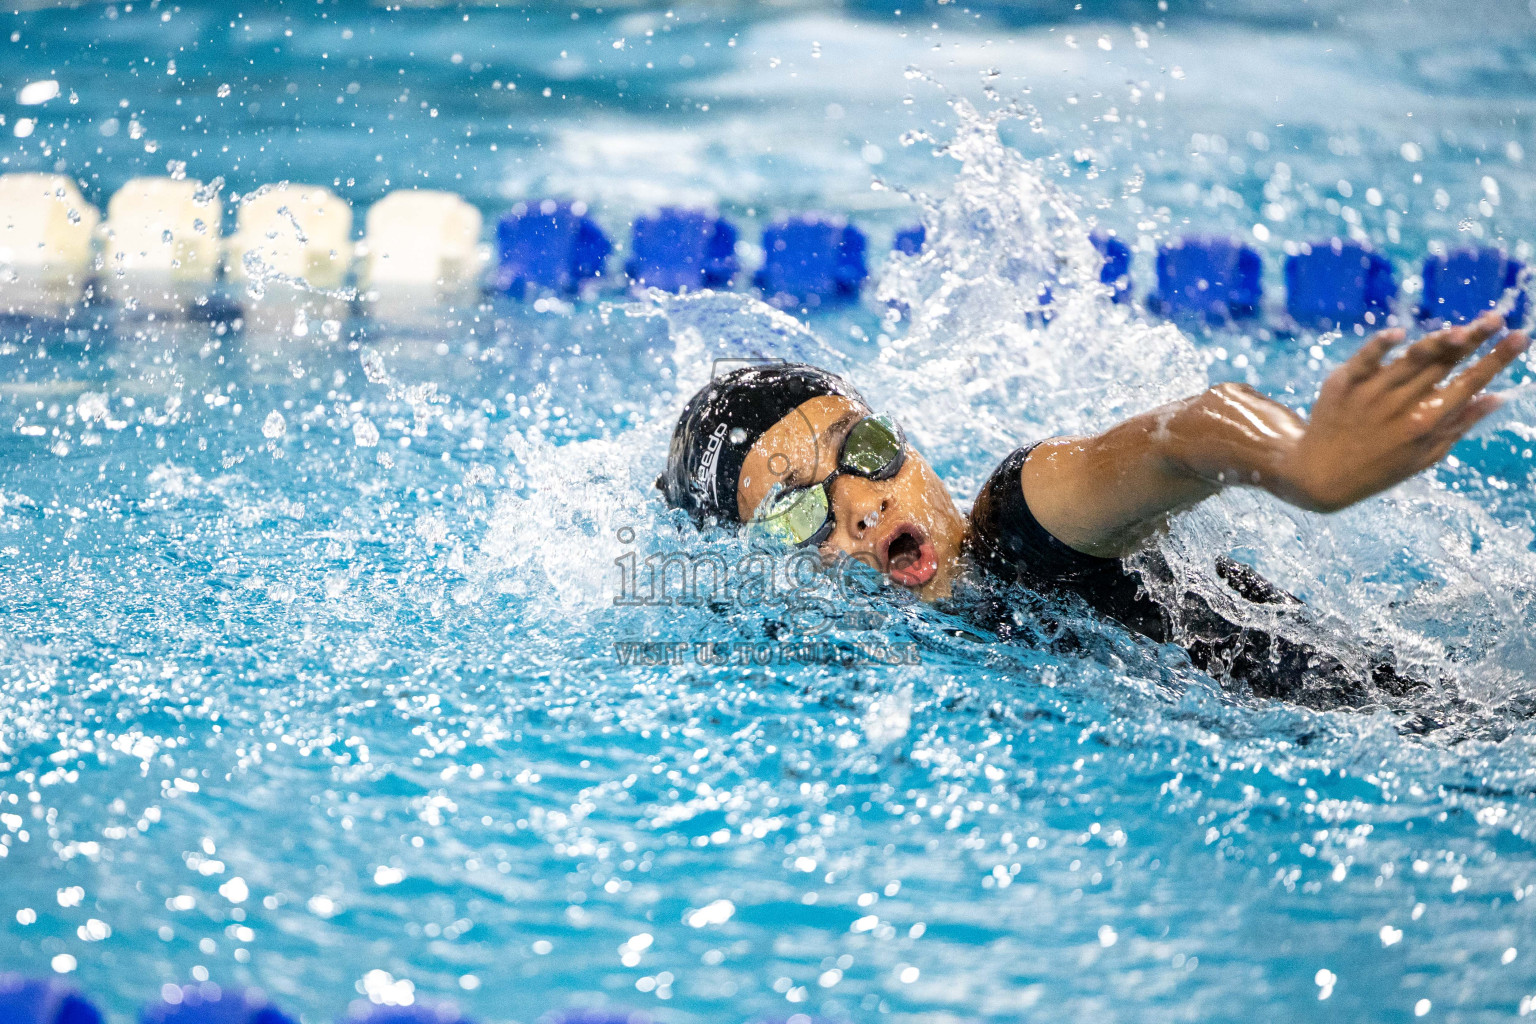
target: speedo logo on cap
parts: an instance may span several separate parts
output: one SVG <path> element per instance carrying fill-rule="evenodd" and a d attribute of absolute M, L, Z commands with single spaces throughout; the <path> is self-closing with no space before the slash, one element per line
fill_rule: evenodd
<path fill-rule="evenodd" d="M 719 423 L 711 434 L 693 481 L 693 490 L 698 493 L 707 493 L 714 500 L 718 500 L 718 484 L 716 473 L 720 453 L 729 431 L 728 423 Z"/>

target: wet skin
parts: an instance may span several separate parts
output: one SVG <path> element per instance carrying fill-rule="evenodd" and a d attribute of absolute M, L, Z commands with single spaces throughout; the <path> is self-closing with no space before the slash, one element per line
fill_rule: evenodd
<path fill-rule="evenodd" d="M 1378 332 L 1325 380 L 1307 418 L 1243 385 L 1225 384 L 1130 419 L 1096 436 L 1056 438 L 1035 448 L 1020 474 L 1025 500 L 1043 527 L 1074 549 L 1102 557 L 1126 557 L 1167 527 L 1168 518 L 1232 486 L 1256 486 L 1301 509 L 1335 512 L 1388 489 L 1439 462 L 1477 422 L 1500 406 L 1504 399 L 1483 389 L 1527 349 L 1530 339 L 1521 331 L 1510 332 L 1482 357 L 1471 360 L 1482 344 L 1503 331 L 1503 318 L 1490 312 L 1469 325 L 1430 332 L 1409 345 L 1394 359 L 1385 358 L 1406 337 L 1401 328 Z"/>
<path fill-rule="evenodd" d="M 882 482 L 843 472 L 829 488 L 835 531 L 821 548 L 828 556 L 840 553 L 864 562 L 930 602 L 949 595 L 951 581 L 961 570 L 961 549 L 968 528 L 950 493 L 925 460 L 909 444 L 903 465 L 895 476 Z M 808 486 L 832 475 L 844 438 L 856 422 L 871 411 L 844 396 L 828 395 L 807 400 L 763 434 L 748 452 L 737 484 L 738 511 L 746 522 L 776 483 L 786 488 Z"/>
<path fill-rule="evenodd" d="M 1453 377 L 1454 370 L 1505 327 L 1502 318 L 1490 312 L 1467 326 L 1430 332 L 1389 361 L 1385 358 L 1405 337 L 1400 329 L 1379 332 L 1327 378 L 1307 418 L 1243 385 L 1225 384 L 1130 419 L 1096 436 L 1054 438 L 1039 445 L 1024 463 L 1019 482 L 1031 511 L 1046 530 L 1076 550 L 1103 557 L 1128 557 L 1163 530 L 1170 517 L 1232 486 L 1257 486 L 1303 509 L 1330 513 L 1382 492 L 1441 460 L 1461 437 L 1503 401 L 1483 389 L 1530 345 L 1524 332 L 1512 332 Z M 945 598 L 964 564 L 961 554 L 968 526 L 948 490 L 924 459 L 909 445 L 901 471 L 885 482 L 841 473 L 830 487 L 835 530 L 822 547 L 823 555 L 858 558 L 929 601 Z M 747 522 L 773 486 L 803 487 L 831 476 L 847 430 L 869 410 L 842 395 L 809 399 L 763 434 L 747 454 L 738 483 L 738 513 Z"/>

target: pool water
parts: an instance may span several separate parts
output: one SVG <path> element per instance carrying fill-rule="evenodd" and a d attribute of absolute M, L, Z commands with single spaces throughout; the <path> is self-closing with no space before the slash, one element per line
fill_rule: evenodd
<path fill-rule="evenodd" d="M 652 489 L 677 409 L 721 357 L 791 355 L 844 370 L 898 419 L 964 500 L 1016 443 L 1094 426 L 1228 378 L 1304 403 L 1358 338 L 1160 325 L 1094 287 L 1090 225 L 1134 241 L 1140 292 L 1158 240 L 1188 232 L 1234 232 L 1265 253 L 1272 285 L 1288 242 L 1353 234 L 1411 268 L 1432 247 L 1474 242 L 1531 255 L 1533 15 L 1510 5 L 1332 3 L 1290 8 L 1118 4 L 1098 18 L 1002 5 L 756 5 L 389 9 L 348 5 L 112 4 L 4 15 L 0 87 L 56 77 L 61 98 L 27 111 L 8 104 L 0 169 L 68 172 L 99 207 L 129 176 L 177 170 L 241 194 L 278 178 L 329 185 L 360 209 L 399 186 L 448 187 L 492 215 L 530 195 L 580 196 L 612 234 L 660 202 L 712 202 L 751 237 L 775 213 L 817 208 L 851 215 L 881 248 L 899 226 L 928 223 L 925 255 L 880 261 L 865 303 L 797 322 L 741 294 L 532 307 L 503 302 L 409 326 L 361 316 L 262 331 L 105 313 L 72 325 L 7 321 L 0 341 L 0 971 L 66 974 L 121 1023 L 172 984 L 255 985 L 309 1023 L 336 1019 L 349 1004 L 454 1001 L 483 1022 L 528 1021 L 565 1007 L 610 1006 L 678 1022 L 780 1019 L 971 1021 L 1505 1020 L 1536 1007 L 1536 726 L 1531 725 L 1535 407 L 1517 370 L 1511 406 L 1426 477 L 1333 518 L 1299 513 L 1258 494 L 1233 493 L 1179 520 L 1165 548 L 1180 573 L 1206 576 L 1212 551 L 1231 551 L 1419 672 L 1454 678 L 1480 705 L 1426 738 L 1407 735 L 1403 714 L 1319 712 L 1224 692 L 1177 653 L 1084 618 L 1075 656 L 996 642 L 963 621 L 874 588 L 846 619 L 808 625 L 783 606 L 662 604 L 636 599 L 621 573 L 652 555 L 740 560 L 742 544 L 686 527 Z M 1054 316 L 1043 326 L 1030 297 L 1049 280 Z"/>

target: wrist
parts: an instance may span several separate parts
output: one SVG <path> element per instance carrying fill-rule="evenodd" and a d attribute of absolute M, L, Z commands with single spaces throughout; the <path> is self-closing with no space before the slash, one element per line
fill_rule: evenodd
<path fill-rule="evenodd" d="M 1298 444 L 1290 457 L 1276 473 L 1273 483 L 1266 485 L 1266 489 L 1291 505 L 1313 512 L 1334 513 L 1360 500 L 1356 482 L 1330 472 L 1326 461 Z"/>

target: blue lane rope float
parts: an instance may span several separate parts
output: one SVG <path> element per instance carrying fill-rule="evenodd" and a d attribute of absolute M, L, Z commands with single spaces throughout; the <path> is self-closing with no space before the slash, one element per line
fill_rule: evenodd
<path fill-rule="evenodd" d="M 1107 232 L 1095 231 L 1091 236 L 1091 240 L 1104 259 L 1100 274 L 1100 282 L 1112 287 L 1112 301 L 1118 304 L 1129 303 L 1131 296 L 1131 283 L 1130 276 L 1132 253 L 1130 246 L 1120 238 Z"/>
<path fill-rule="evenodd" d="M 470 1020 L 460 1014 L 456 1007 L 447 1003 L 416 1003 L 409 1006 L 382 1006 L 356 1001 L 346 1020 L 346 1024 L 473 1024 Z"/>
<path fill-rule="evenodd" d="M 1423 289 L 1418 314 L 1420 320 L 1459 324 L 1468 322 L 1484 312 L 1497 307 L 1512 289 L 1514 294 L 1508 320 L 1515 325 L 1524 320 L 1528 296 L 1521 287 L 1522 264 L 1496 248 L 1460 248 L 1443 255 L 1431 255 L 1423 264 Z"/>
<path fill-rule="evenodd" d="M 497 290 L 523 299 L 542 290 L 576 297 L 588 284 L 602 278 L 612 245 L 594 220 L 587 215 L 586 203 L 545 200 L 519 203 L 498 222 L 496 233 L 498 264 L 496 275 Z"/>
<path fill-rule="evenodd" d="M 1333 329 L 1364 323 L 1384 323 L 1392 308 L 1398 289 L 1391 264 L 1385 257 L 1357 243 L 1333 238 L 1326 243 L 1302 244 L 1299 251 L 1285 259 L 1286 313 L 1299 327 Z"/>
<path fill-rule="evenodd" d="M 285 1014 L 270 1003 L 262 993 L 255 989 L 225 990 L 211 983 L 178 987 L 171 985 L 170 997 L 142 1008 L 140 1015 L 140 1024 L 297 1024 L 296 1019 Z"/>
<path fill-rule="evenodd" d="M 17 975 L 0 975 L 0 1021 L 4 1024 L 103 1024 L 103 1018 L 99 1011 L 74 988 L 57 979 L 27 979 Z"/>
<path fill-rule="evenodd" d="M 290 297 L 308 286 L 343 304 L 351 260 L 351 207 L 327 190 L 277 183 L 240 199 L 239 232 L 220 237 L 222 200 L 190 180 L 134 179 L 113 198 L 108 219 L 96 233 L 99 215 L 66 175 L 0 173 L 0 195 L 13 209 L 47 207 L 35 216 L 0 219 L 0 252 L 12 253 L 0 276 L 0 312 L 25 318 L 70 320 L 101 297 L 144 310 L 215 320 L 235 320 L 262 297 L 240 293 L 247 275 L 256 274 L 262 287 L 291 280 Z M 1511 327 L 1523 323 L 1529 309 L 1523 264 L 1496 247 L 1462 248 L 1425 260 L 1418 306 L 1401 310 L 1393 262 L 1360 242 L 1332 239 L 1286 247 L 1284 312 L 1270 326 L 1279 333 L 1369 326 L 1412 316 L 1426 322 L 1465 323 L 1488 309 L 1505 308 Z M 383 197 L 369 209 L 369 230 L 350 273 L 372 300 L 411 294 L 411 306 L 479 301 L 486 248 L 479 243 L 478 211 L 452 193 L 405 190 Z M 525 299 L 540 295 L 587 299 L 612 290 L 607 263 L 614 247 L 582 201 L 543 199 L 518 203 L 496 223 L 489 290 Z M 771 222 L 762 231 L 762 264 L 750 281 L 773 304 L 805 313 L 858 300 L 869 274 L 866 235 L 842 217 L 805 213 Z M 1156 255 L 1156 285 L 1144 300 L 1151 313 L 1221 327 L 1257 316 L 1264 310 L 1260 253 L 1233 238 L 1192 236 L 1165 241 Z M 630 287 L 675 291 L 730 288 L 741 271 L 737 228 L 712 211 L 667 207 L 635 220 L 623 269 Z M 1105 259 L 1099 278 L 1121 303 L 1132 300 L 1132 247 L 1111 232 L 1095 231 L 1091 239 Z M 126 258 L 146 246 L 146 237 L 169 252 L 196 243 L 209 250 L 195 261 L 200 277 L 191 283 L 165 274 L 186 271 L 186 260 Z M 453 212 L 454 230 L 426 248 L 409 245 L 425 210 Z M 916 257 L 928 243 L 920 223 L 896 231 L 891 250 Z M 358 309 L 386 318 L 390 304 L 359 299 Z M 294 194 L 313 195 L 314 203 L 299 203 L 302 225 L 293 222 Z M 274 202 L 287 211 L 287 221 L 268 226 Z M 241 246 L 256 239 L 254 263 Z M 314 266 L 315 252 L 328 254 L 325 267 Z M 1042 286 L 1041 305 L 1050 303 L 1048 282 Z M 217 263 L 223 263 L 224 283 L 216 286 Z"/>
<path fill-rule="evenodd" d="M 922 251 L 926 238 L 926 229 L 921 223 L 898 230 L 893 239 L 892 250 L 910 256 L 916 255 Z"/>
<path fill-rule="evenodd" d="M 754 277 L 754 282 L 771 304 L 784 308 L 814 309 L 826 305 L 850 302 L 856 299 L 868 274 L 865 258 L 866 240 L 862 232 L 842 219 L 812 214 L 784 219 L 770 224 L 763 230 L 762 245 L 765 261 Z"/>
<path fill-rule="evenodd" d="M 1156 259 L 1157 291 L 1147 297 L 1147 305 L 1154 312 L 1172 319 L 1197 319 L 1214 326 L 1255 317 L 1260 311 L 1262 260 L 1256 251 L 1229 238 L 1194 236 L 1175 240 L 1160 247 Z"/>
<path fill-rule="evenodd" d="M 258 989 L 224 989 L 211 981 L 183 986 L 166 986 L 160 999 L 141 1008 L 138 1015 L 139 1024 L 297 1024 L 298 1018 L 279 1009 Z M 15 974 L 0 974 L 0 1024 L 104 1024 L 104 1016 L 72 986 L 57 978 L 34 979 Z M 355 998 L 338 1024 L 475 1024 L 451 1002 L 418 1002 L 408 1006 L 379 1005 Z M 537 1018 L 537 1024 L 652 1024 L 652 1019 L 642 1011 L 618 1007 L 574 1008 L 549 1012 Z"/>
<path fill-rule="evenodd" d="M 735 250 L 738 232 L 728 221 L 705 211 L 665 208 L 652 215 L 638 218 L 632 225 L 630 251 L 625 263 L 625 273 L 637 288 L 653 287 L 672 292 L 710 288 L 728 288 L 740 269 Z"/>

